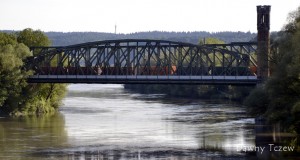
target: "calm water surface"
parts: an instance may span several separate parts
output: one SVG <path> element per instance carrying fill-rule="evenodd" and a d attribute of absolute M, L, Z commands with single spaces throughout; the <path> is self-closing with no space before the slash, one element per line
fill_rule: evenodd
<path fill-rule="evenodd" d="M 16 118 L 0 117 L 0 159 L 103 159 L 168 159 L 172 160 L 181 159 L 219 159 L 230 158 L 239 159 L 245 157 L 245 153 L 237 151 L 240 146 L 255 146 L 254 128 L 253 130 L 254 119 L 246 116 L 245 110 L 242 106 L 226 102 L 219 102 L 174 98 L 167 98 L 163 95 L 151 94 L 138 94 L 129 92 L 124 89 L 122 85 L 116 85 L 74 84 L 69 86 L 69 92 L 67 97 L 63 100 L 64 105 L 60 109 L 59 114 L 38 117 Z"/>

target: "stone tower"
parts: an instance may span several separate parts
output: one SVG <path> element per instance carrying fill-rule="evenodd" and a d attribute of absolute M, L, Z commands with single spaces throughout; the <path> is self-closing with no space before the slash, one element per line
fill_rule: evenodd
<path fill-rule="evenodd" d="M 268 60 L 270 53 L 270 32 L 269 34 L 270 26 L 270 14 L 271 6 L 257 6 L 257 28 L 258 32 L 257 39 L 258 44 L 257 53 L 257 64 L 258 66 L 257 70 L 257 74 L 258 78 L 262 80 L 262 81 L 266 80 L 269 76 L 269 60 Z"/>

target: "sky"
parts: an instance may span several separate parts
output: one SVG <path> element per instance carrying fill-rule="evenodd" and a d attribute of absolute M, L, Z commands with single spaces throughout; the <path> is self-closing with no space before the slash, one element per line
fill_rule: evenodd
<path fill-rule="evenodd" d="M 182 32 L 205 31 L 211 32 L 230 31 L 257 32 L 256 21 L 256 5 L 271 5 L 271 31 L 279 31 L 287 21 L 287 17 L 289 13 L 296 10 L 300 5 L 300 0 L 0 0 L 0 30 L 21 30 L 26 28 L 39 29 L 43 31 L 60 31 L 64 32 L 83 31 L 104 32 L 115 33 L 115 25 L 118 33 L 131 33 L 143 31 L 169 31 Z"/>

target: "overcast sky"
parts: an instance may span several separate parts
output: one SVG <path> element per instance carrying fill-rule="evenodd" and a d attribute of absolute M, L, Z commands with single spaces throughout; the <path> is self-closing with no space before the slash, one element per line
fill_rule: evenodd
<path fill-rule="evenodd" d="M 62 31 L 66 32 L 79 31 L 114 32 L 117 24 L 117 33 L 129 33 L 143 31 L 207 31 L 211 32 L 226 31 L 246 31 L 256 32 L 256 5 L 271 5 L 271 31 L 279 31 L 285 23 L 289 12 L 296 10 L 300 4 L 300 0 L 0 0 L 0 30 L 20 30 L 27 28 L 39 29 L 43 31 Z"/>

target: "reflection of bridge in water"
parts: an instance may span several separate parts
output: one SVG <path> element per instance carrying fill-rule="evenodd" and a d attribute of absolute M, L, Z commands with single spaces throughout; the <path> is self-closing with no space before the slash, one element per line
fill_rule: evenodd
<path fill-rule="evenodd" d="M 28 68 L 35 71 L 34 75 L 29 78 L 29 82 L 38 83 L 120 83 L 139 83 L 176 84 L 214 84 L 253 85 L 258 82 L 256 74 L 257 63 L 256 56 L 257 47 L 256 43 L 239 43 L 207 45 L 198 46 L 193 44 L 159 40 L 129 39 L 123 40 L 112 40 L 86 43 L 62 47 L 31 47 L 31 50 L 35 56 L 29 58 L 27 62 Z"/>

